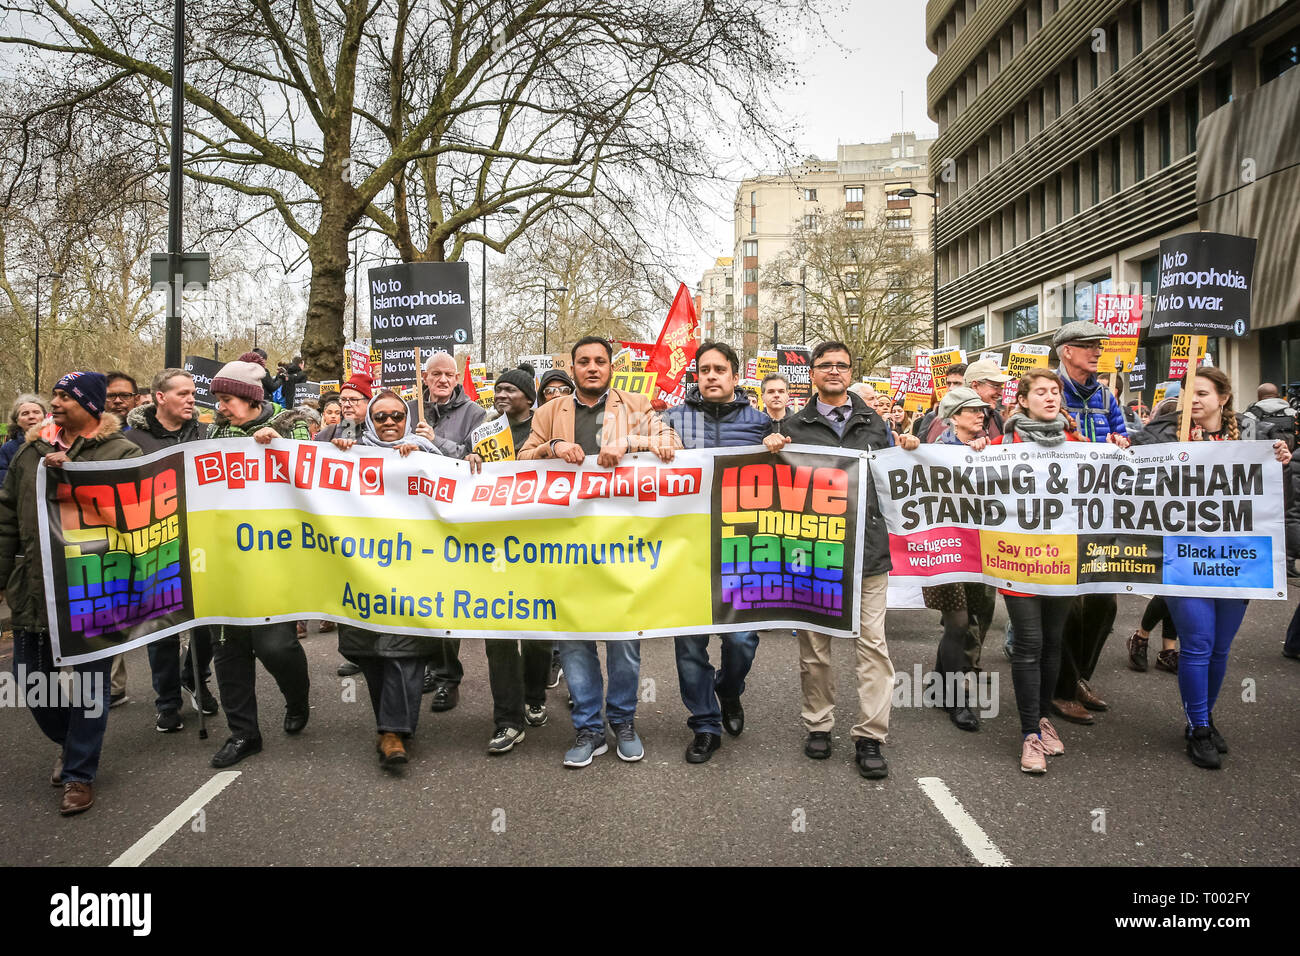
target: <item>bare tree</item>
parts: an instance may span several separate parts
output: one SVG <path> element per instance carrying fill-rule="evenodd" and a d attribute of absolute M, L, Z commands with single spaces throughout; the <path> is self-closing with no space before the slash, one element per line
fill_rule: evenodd
<path fill-rule="evenodd" d="M 192 0 L 185 94 L 188 109 L 186 175 L 261 200 L 249 218 L 274 213 L 303 246 L 313 270 L 302 351 L 313 365 L 334 361 L 342 346 L 349 234 L 360 225 L 383 234 L 405 260 L 457 260 L 468 243 L 485 242 L 500 253 L 556 205 L 605 193 L 618 200 L 639 189 L 683 198 L 716 168 L 704 142 L 720 128 L 783 144 L 768 117 L 766 88 L 786 71 L 774 30 L 816 22 L 805 0 L 580 0 L 449 0 L 439 4 L 399 0 Z M 76 7 L 54 0 L 10 4 L 7 19 L 18 27 L 0 41 L 33 51 L 24 71 L 31 83 L 60 91 L 57 103 L 111 101 L 107 114 L 146 132 L 155 144 L 165 135 L 172 26 L 147 0 Z M 480 223 L 508 204 L 523 211 L 505 236 L 490 238 Z M 125 86 L 144 92 L 133 100 L 115 95 Z"/>
<path fill-rule="evenodd" d="M 862 372 L 883 368 L 895 361 L 910 361 L 912 350 L 928 340 L 930 257 L 916 248 L 911 232 L 889 228 L 883 213 L 874 223 L 862 223 L 862 228 L 851 228 L 842 217 L 817 215 L 810 221 L 816 224 L 805 228 L 799 221 L 789 248 L 771 260 L 761 275 L 762 287 L 770 294 L 764 322 L 777 322 L 784 342 L 801 327 L 804 289 L 783 283 L 803 282 L 806 287 L 809 342 L 831 338 L 850 346 Z"/>

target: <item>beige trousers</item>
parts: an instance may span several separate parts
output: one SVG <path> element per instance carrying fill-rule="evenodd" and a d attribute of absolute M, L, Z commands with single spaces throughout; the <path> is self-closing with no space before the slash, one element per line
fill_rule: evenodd
<path fill-rule="evenodd" d="M 895 673 L 886 642 L 884 626 L 886 610 L 887 575 L 864 577 L 862 584 L 860 624 L 860 636 L 853 640 L 856 652 L 856 672 L 859 702 L 859 722 L 852 727 L 851 736 L 872 738 L 883 743 L 887 737 Z M 834 724 L 834 679 L 831 667 L 831 647 L 834 642 L 847 643 L 844 639 L 800 630 L 798 634 L 802 699 L 802 717 L 806 730 L 830 732 Z"/>

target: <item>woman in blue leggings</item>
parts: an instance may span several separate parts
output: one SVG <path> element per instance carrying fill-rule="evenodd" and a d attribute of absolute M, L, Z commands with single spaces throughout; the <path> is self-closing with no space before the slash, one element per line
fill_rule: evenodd
<path fill-rule="evenodd" d="M 1226 672 L 1229 649 L 1243 619 L 1248 602 L 1242 599 L 1169 596 L 1165 598 L 1181 644 L 1178 660 L 1178 682 L 1186 719 L 1186 750 L 1194 765 L 1215 770 L 1221 766 L 1221 755 L 1228 752 L 1227 743 L 1213 723 L 1212 712 Z M 1198 371 L 1192 398 L 1190 440 L 1214 441 L 1268 439 L 1268 435 L 1257 433 L 1256 421 L 1233 412 L 1231 380 L 1217 368 L 1207 367 Z M 1135 443 L 1142 444 L 1176 441 L 1179 409 L 1152 419 Z M 1292 457 L 1285 441 L 1273 441 L 1277 460 L 1285 465 Z"/>

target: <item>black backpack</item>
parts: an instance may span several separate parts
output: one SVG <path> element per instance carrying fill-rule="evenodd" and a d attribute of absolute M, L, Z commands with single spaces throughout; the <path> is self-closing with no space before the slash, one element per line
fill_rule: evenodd
<path fill-rule="evenodd" d="M 1249 407 L 1244 414 L 1253 418 L 1258 422 L 1260 431 L 1263 436 L 1286 441 L 1289 449 L 1294 452 L 1297 446 L 1297 424 L 1300 420 L 1294 408 L 1288 406 L 1268 414 L 1261 413 L 1260 407 L 1256 404 Z"/>

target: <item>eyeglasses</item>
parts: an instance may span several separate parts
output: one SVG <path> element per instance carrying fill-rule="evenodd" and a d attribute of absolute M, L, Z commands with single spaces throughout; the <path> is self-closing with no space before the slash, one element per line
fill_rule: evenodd
<path fill-rule="evenodd" d="M 106 398 L 110 400 L 129 400 L 135 398 L 135 392 L 131 392 L 129 393 L 107 393 Z"/>
<path fill-rule="evenodd" d="M 572 390 L 566 386 L 549 386 L 543 389 L 543 395 L 565 395 L 570 394 Z"/>
<path fill-rule="evenodd" d="M 832 362 L 828 363 L 821 363 L 813 366 L 814 370 L 825 372 L 846 372 L 851 369 L 851 365 L 844 363 L 839 363 Z"/>
<path fill-rule="evenodd" d="M 353 397 L 340 397 L 337 402 L 341 405 L 350 405 L 363 404 L 366 400 L 361 397 L 351 398 Z"/>
<path fill-rule="evenodd" d="M 379 411 L 372 413 L 372 419 L 379 424 L 384 424 L 391 420 L 395 423 L 402 423 L 406 418 L 408 414 L 404 411 L 396 411 L 392 412 Z"/>
<path fill-rule="evenodd" d="M 1087 351 L 1093 351 L 1100 352 L 1104 350 L 1104 346 L 1102 342 L 1093 341 L 1091 342 L 1071 342 L 1066 344 Z"/>

